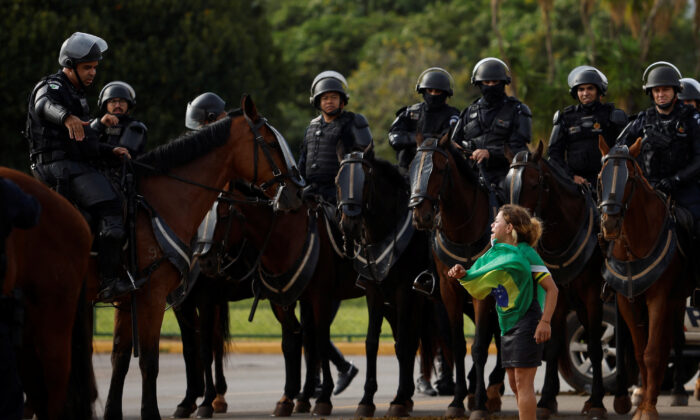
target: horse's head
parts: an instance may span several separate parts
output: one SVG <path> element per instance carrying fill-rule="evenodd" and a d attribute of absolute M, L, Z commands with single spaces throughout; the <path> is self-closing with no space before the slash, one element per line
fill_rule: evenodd
<path fill-rule="evenodd" d="M 338 209 L 340 220 L 340 228 L 345 240 L 346 252 L 350 251 L 348 244 L 360 242 L 362 233 L 363 215 L 364 210 L 369 206 L 370 195 L 368 191 L 372 169 L 363 152 L 351 152 L 342 159 L 336 179 L 336 184 L 338 204 Z"/>
<path fill-rule="evenodd" d="M 409 171 L 410 187 L 411 196 L 409 202 L 409 208 L 413 208 L 413 222 L 415 227 L 422 230 L 430 230 L 434 228 L 440 199 L 446 188 L 449 181 L 449 173 L 451 156 L 448 147 L 450 140 L 446 134 L 442 139 L 432 138 L 427 138 L 418 146 L 416 155 L 411 163 Z"/>
<path fill-rule="evenodd" d="M 235 119 L 232 124 L 231 133 L 250 133 L 245 140 L 241 139 L 233 157 L 234 161 L 232 165 L 238 169 L 238 178 L 245 179 L 261 189 L 269 198 L 273 199 L 273 208 L 277 211 L 285 211 L 297 209 L 302 205 L 300 193 L 305 183 L 301 176 L 289 147 L 283 136 L 259 114 L 250 96 L 244 94 L 241 104 L 242 118 Z"/>
<path fill-rule="evenodd" d="M 518 152 L 512 159 L 509 172 L 506 177 L 505 190 L 510 203 L 522 205 L 531 211 L 538 212 L 541 208 L 544 200 L 546 200 L 549 190 L 544 182 L 547 176 L 545 166 L 542 158 L 543 144 L 541 141 L 534 153 L 526 150 Z"/>
<path fill-rule="evenodd" d="M 244 219 L 235 206 L 234 202 L 227 197 L 220 197 L 215 206 L 208 214 L 200 228 L 200 236 L 206 235 L 205 239 L 211 244 L 209 249 L 200 255 L 198 260 L 201 271 L 205 276 L 216 277 L 224 276 L 226 270 L 235 261 L 244 242 L 244 236 L 243 227 Z M 213 232 L 206 232 L 209 228 Z"/>
<path fill-rule="evenodd" d="M 641 146 L 641 139 L 637 140 L 631 148 L 624 145 L 617 145 L 610 149 L 601 136 L 599 140 L 599 147 L 603 156 L 602 161 L 602 169 L 598 176 L 598 205 L 601 216 L 601 229 L 604 239 L 610 241 L 619 237 L 625 213 L 636 188 L 640 186 L 651 188 L 643 177 L 641 169 L 634 159 L 639 153 Z"/>

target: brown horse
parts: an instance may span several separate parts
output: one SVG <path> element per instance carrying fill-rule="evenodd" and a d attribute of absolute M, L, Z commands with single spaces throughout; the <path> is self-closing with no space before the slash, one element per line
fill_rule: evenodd
<path fill-rule="evenodd" d="M 279 207 L 294 206 L 299 187 L 293 181 L 295 175 L 290 167 L 290 154 L 281 136 L 259 115 L 251 98 L 244 95 L 241 108 L 220 121 L 154 150 L 139 158 L 138 163 L 155 167 L 155 172 L 148 173 L 139 180 L 138 190 L 145 200 L 170 228 L 174 236 L 169 239 L 189 243 L 201 221 L 216 199 L 217 195 L 230 179 L 245 178 L 262 188 L 271 197 L 275 197 Z M 144 211 L 139 211 L 136 220 L 136 248 L 139 272 L 134 277 L 150 277 L 145 285 L 133 294 L 137 318 L 140 358 L 139 363 L 142 375 L 142 403 L 141 416 L 145 419 L 159 419 L 156 386 L 158 364 L 160 329 L 166 304 L 166 296 L 177 287 L 180 280 L 180 272 L 163 258 L 164 254 L 156 238 L 149 215 Z M 132 297 L 121 301 L 116 316 L 112 360 L 113 370 L 109 393 L 105 409 L 105 419 L 122 419 L 121 400 L 125 377 L 128 369 L 132 347 L 132 323 L 130 307 L 133 303 Z"/>
<path fill-rule="evenodd" d="M 598 202 L 601 213 L 601 230 L 607 253 L 604 269 L 604 278 L 617 293 L 618 307 L 631 333 L 636 359 L 640 370 L 642 385 L 642 400 L 633 416 L 633 420 L 658 419 L 656 404 L 673 340 L 674 322 L 681 320 L 686 298 L 692 290 L 691 275 L 686 268 L 686 261 L 677 242 L 676 227 L 667 198 L 653 189 L 644 176 L 640 167 L 635 160 L 641 148 L 641 138 L 630 147 L 619 145 L 611 149 L 600 137 L 599 147 L 604 157 L 598 183 Z"/>
<path fill-rule="evenodd" d="M 468 313 L 470 296 L 458 282 L 448 276 L 446 271 L 458 262 L 467 268 L 490 247 L 489 227 L 495 213 L 490 207 L 488 191 L 480 185 L 477 174 L 447 135 L 440 139 L 428 138 L 419 145 L 416 156 L 411 165 L 411 198 L 409 206 L 413 208 L 413 222 L 418 229 L 433 230 L 433 255 L 440 281 L 440 293 L 449 317 L 456 374 L 454 397 L 446 412 L 446 417 L 463 417 L 465 413 L 463 400 L 467 395 L 464 360 L 466 352 L 466 345 L 463 329 L 463 314 Z M 488 417 L 489 412 L 500 411 L 502 390 L 505 371 L 501 366 L 499 355 L 496 366 L 489 379 L 490 384 L 487 391 L 485 384 L 484 369 L 492 336 L 500 349 L 500 332 L 493 296 L 483 300 L 471 299 L 474 310 L 473 317 L 476 327 L 472 356 L 476 370 L 475 383 L 474 403 L 470 418 L 475 419 Z"/>
<path fill-rule="evenodd" d="M 511 168 L 506 178 L 506 189 L 510 202 L 524 206 L 544 222 L 543 234 L 536 249 L 550 270 L 562 294 L 558 302 L 551 323 L 553 334 L 545 349 L 546 371 L 545 380 L 537 410 L 538 418 L 547 418 L 558 410 L 556 398 L 559 391 L 558 359 L 566 350 L 565 336 L 566 319 L 570 309 L 574 309 L 587 335 L 587 350 L 590 358 L 593 379 L 589 398 L 585 403 L 581 413 L 593 418 L 603 418 L 606 412 L 603 402 L 604 390 L 602 364 L 603 354 L 601 343 L 603 306 L 600 293 L 603 280 L 600 269 L 604 260 L 597 241 L 598 223 L 598 214 L 592 194 L 586 189 L 577 186 L 561 169 L 542 158 L 543 146 L 541 141 L 535 152 L 521 151 L 512 159 Z M 615 408 L 626 406 L 625 414 L 632 406 L 625 386 L 623 395 L 616 398 Z"/>
<path fill-rule="evenodd" d="M 28 402 L 39 419 L 56 419 L 63 418 L 86 419 L 92 417 L 92 401 L 97 397 L 91 359 L 89 314 L 83 289 L 87 278 L 90 248 L 92 240 L 90 230 L 82 215 L 68 201 L 33 178 L 8 168 L 0 168 L 0 176 L 13 181 L 25 192 L 35 197 L 42 207 L 38 225 L 28 230 L 14 230 L 7 240 L 7 270 L 2 294 L 6 295 L 16 288 L 22 292 L 22 304 L 25 315 L 19 364 L 21 376 Z"/>

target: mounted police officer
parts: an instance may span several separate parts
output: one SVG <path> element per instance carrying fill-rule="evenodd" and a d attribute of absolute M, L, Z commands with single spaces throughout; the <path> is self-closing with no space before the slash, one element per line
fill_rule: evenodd
<path fill-rule="evenodd" d="M 103 116 L 92 121 L 91 126 L 98 134 L 99 141 L 113 147 L 123 147 L 127 149 L 132 158 L 135 158 L 145 150 L 147 127 L 141 122 L 134 119 L 131 114 L 136 104 L 136 95 L 134 90 L 129 84 L 122 81 L 112 81 L 104 86 L 99 95 L 97 104 Z M 116 160 L 112 159 L 106 162 L 107 166 L 115 166 Z"/>
<path fill-rule="evenodd" d="M 84 90 L 93 83 L 98 64 L 108 44 L 102 39 L 90 34 L 76 32 L 63 42 L 58 61 L 63 69 L 42 79 L 34 88 L 29 98 L 29 103 L 26 133 L 30 144 L 30 156 L 32 170 L 36 177 L 69 198 L 90 215 L 97 232 L 98 265 L 101 281 L 98 299 L 106 301 L 112 300 L 132 290 L 132 285 L 121 277 L 121 249 L 125 234 L 120 200 L 107 178 L 89 163 L 100 157 L 114 155 L 130 157 L 126 148 L 99 143 L 91 130 L 87 130 L 89 109 Z"/>
<path fill-rule="evenodd" d="M 301 174 L 306 180 L 308 185 L 305 194 L 317 194 L 330 203 L 336 203 L 335 178 L 339 169 L 339 163 L 344 155 L 357 150 L 362 151 L 372 143 L 372 137 L 367 120 L 363 115 L 350 112 L 344 109 L 350 99 L 347 93 L 347 81 L 340 73 L 333 71 L 324 71 L 316 76 L 311 86 L 310 93 L 310 103 L 322 114 L 312 119 L 305 133 L 298 164 Z"/>
<path fill-rule="evenodd" d="M 700 225 L 700 186 L 697 181 L 700 174 L 700 116 L 694 108 L 679 101 L 678 95 L 681 90 L 681 73 L 673 64 L 661 61 L 649 65 L 643 75 L 643 88 L 655 105 L 639 113 L 636 118 L 626 126 L 618 139 L 618 144 L 632 145 L 638 138 L 642 138 L 641 152 L 637 159 L 650 183 L 656 188 L 670 195 L 681 206 L 689 210 L 695 221 L 696 233 Z"/>
<path fill-rule="evenodd" d="M 226 104 L 224 100 L 216 94 L 211 92 L 206 92 L 201 94 L 187 104 L 185 124 L 188 129 L 194 130 L 198 130 L 206 125 L 216 121 L 226 116 L 225 106 Z"/>
<path fill-rule="evenodd" d="M 396 152 L 399 169 L 403 174 L 407 174 L 409 166 L 415 155 L 417 146 L 416 135 L 421 132 L 423 138 L 436 137 L 440 138 L 456 124 L 459 116 L 459 110 L 447 104 L 447 99 L 453 95 L 453 80 L 451 75 L 444 69 L 437 67 L 431 67 L 422 72 L 417 81 L 415 90 L 424 97 L 424 101 L 407 107 L 403 107 L 396 112 L 397 117 L 392 124 L 389 131 L 389 142 Z"/>
<path fill-rule="evenodd" d="M 627 116 L 623 111 L 615 107 L 613 103 L 602 103 L 601 98 L 607 93 L 608 81 L 604 74 L 594 67 L 588 66 L 578 66 L 569 73 L 568 80 L 571 96 L 579 102 L 555 113 L 548 149 L 549 159 L 560 165 L 577 184 L 587 183 L 595 188 L 597 176 L 601 168 L 600 152 L 598 146 L 598 136 L 602 135 L 609 146 L 613 146 L 618 136 L 627 123 Z"/>
<path fill-rule="evenodd" d="M 452 136 L 453 141 L 471 151 L 471 159 L 477 162 L 487 183 L 495 193 L 500 204 L 505 203 L 504 180 L 510 164 L 505 156 L 504 149 L 506 144 L 514 154 L 526 149 L 531 139 L 532 113 L 529 108 L 514 97 L 507 96 L 505 86 L 511 82 L 510 70 L 504 62 L 497 58 L 489 57 L 478 62 L 474 67 L 471 78 L 471 83 L 479 88 L 483 96 L 462 111 Z"/>
<path fill-rule="evenodd" d="M 684 102 L 684 104 L 693 106 L 696 110 L 700 111 L 700 83 L 696 80 L 692 78 L 680 78 L 682 89 L 678 94 L 678 99 Z"/>

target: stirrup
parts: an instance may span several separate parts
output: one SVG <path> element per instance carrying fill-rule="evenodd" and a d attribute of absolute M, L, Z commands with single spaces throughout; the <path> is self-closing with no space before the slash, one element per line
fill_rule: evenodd
<path fill-rule="evenodd" d="M 436 283 L 434 275 L 431 271 L 426 269 L 415 277 L 412 288 L 416 291 L 424 294 L 430 297 L 433 296 L 436 290 Z"/>

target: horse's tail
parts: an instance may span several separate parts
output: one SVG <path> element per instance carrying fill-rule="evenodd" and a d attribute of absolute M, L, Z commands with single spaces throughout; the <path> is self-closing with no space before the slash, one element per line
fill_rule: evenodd
<path fill-rule="evenodd" d="M 230 330 L 229 309 L 229 305 L 227 299 L 219 303 L 219 325 L 220 330 L 221 338 L 223 342 L 223 354 L 225 357 L 228 352 L 230 344 L 231 335 Z"/>
<path fill-rule="evenodd" d="M 72 336 L 71 367 L 66 404 L 65 417 L 72 419 L 90 419 L 94 417 L 93 403 L 97 398 L 97 389 L 92 360 L 92 312 L 86 296 L 86 285 L 84 281 L 80 292 Z"/>

